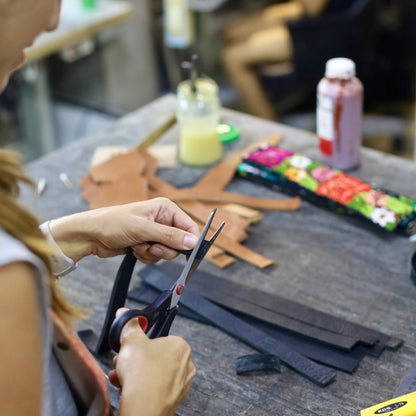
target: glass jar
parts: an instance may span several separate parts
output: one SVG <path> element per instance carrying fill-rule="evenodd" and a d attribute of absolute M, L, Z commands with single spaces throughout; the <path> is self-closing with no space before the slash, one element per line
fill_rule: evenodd
<path fill-rule="evenodd" d="M 222 146 L 217 128 L 220 116 L 220 102 L 218 96 L 218 86 L 212 79 L 206 78 L 197 78 L 193 86 L 190 80 L 183 81 L 178 85 L 177 92 L 177 117 L 180 129 L 180 140 L 179 155 L 182 163 L 192 166 L 208 166 L 217 162 L 222 158 Z"/>

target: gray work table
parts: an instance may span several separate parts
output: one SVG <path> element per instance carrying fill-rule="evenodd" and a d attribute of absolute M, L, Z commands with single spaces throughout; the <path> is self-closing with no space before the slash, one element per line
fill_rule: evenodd
<path fill-rule="evenodd" d="M 186 338 L 192 348 L 197 371 L 190 395 L 178 410 L 178 415 L 269 415 L 290 416 L 358 415 L 361 409 L 393 397 L 394 392 L 416 356 L 416 290 L 409 277 L 409 258 L 414 247 L 407 237 L 389 233 L 367 226 L 362 220 L 343 217 L 303 201 L 300 210 L 293 212 L 264 212 L 264 218 L 256 225 L 251 227 L 245 245 L 277 262 L 274 266 L 261 270 L 240 261 L 222 270 L 205 261 L 200 265 L 202 269 L 231 280 L 272 292 L 315 308 L 403 339 L 405 344 L 396 352 L 384 351 L 380 358 L 365 357 L 354 375 L 338 372 L 336 381 L 325 388 L 317 386 L 285 366 L 280 374 L 240 377 L 235 372 L 236 357 L 255 352 L 250 347 L 215 328 L 180 317 L 175 320 L 171 331 Z M 28 171 L 35 180 L 45 176 L 48 180 L 46 189 L 40 199 L 26 188 L 22 196 L 23 201 L 33 208 L 42 220 L 88 209 L 76 183 L 87 171 L 94 149 L 99 146 L 112 145 L 133 146 L 169 118 L 175 108 L 175 98 L 170 95 L 155 101 L 122 119 L 110 127 L 67 147 L 56 150 L 29 164 Z M 77 303 L 92 308 L 88 320 L 79 324 L 80 328 L 94 328 L 98 333 L 102 325 L 114 277 L 122 258 L 100 259 L 90 257 L 81 261 L 77 270 L 60 280 L 68 296 Z M 351 174 L 416 199 L 416 163 L 368 149 L 362 149 L 362 166 Z M 226 151 L 244 147 L 273 133 L 281 133 L 284 138 L 282 147 L 300 152 L 313 158 L 317 158 L 317 142 L 313 134 L 229 110 L 223 110 L 223 121 L 234 124 L 241 130 L 241 139 Z M 175 168 L 158 170 L 158 175 L 178 187 L 191 185 L 206 171 L 179 165 Z M 227 190 L 258 196 L 281 197 L 286 196 L 240 179 L 234 179 Z M 166 143 L 177 140 L 179 129 L 175 126 L 160 139 Z M 68 190 L 57 176 L 64 170 L 75 186 Z M 130 288 L 137 286 L 141 278 L 134 276 Z M 136 306 L 130 300 L 127 306 Z"/>

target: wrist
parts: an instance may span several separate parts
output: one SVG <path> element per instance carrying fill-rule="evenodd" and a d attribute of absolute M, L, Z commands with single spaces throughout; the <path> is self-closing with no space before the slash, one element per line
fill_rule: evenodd
<path fill-rule="evenodd" d="M 64 254 L 59 246 L 54 239 L 49 226 L 49 221 L 42 223 L 39 227 L 42 232 L 50 245 L 52 246 L 54 250 L 49 256 L 51 264 L 52 270 L 53 275 L 57 277 L 66 275 L 75 269 L 77 265 L 73 259 L 68 257 Z"/>
<path fill-rule="evenodd" d="M 52 236 L 55 241 L 64 254 L 76 262 L 91 254 L 91 245 L 89 241 L 87 227 L 79 214 L 74 214 L 49 221 L 49 229 Z"/>

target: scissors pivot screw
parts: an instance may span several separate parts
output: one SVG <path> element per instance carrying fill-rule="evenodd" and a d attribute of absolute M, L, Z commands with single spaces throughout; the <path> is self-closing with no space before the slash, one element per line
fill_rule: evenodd
<path fill-rule="evenodd" d="M 179 285 L 178 285 L 176 289 L 176 293 L 179 295 L 183 295 L 182 294 L 184 290 L 184 286 L 181 284 Z"/>

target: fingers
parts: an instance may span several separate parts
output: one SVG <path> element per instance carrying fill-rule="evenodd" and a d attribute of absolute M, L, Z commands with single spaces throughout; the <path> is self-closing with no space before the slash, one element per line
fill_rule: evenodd
<path fill-rule="evenodd" d="M 109 371 L 108 376 L 110 383 L 114 386 L 118 388 L 121 388 L 121 385 L 118 378 L 117 374 L 117 370 L 115 369 Z"/>
<path fill-rule="evenodd" d="M 178 251 L 171 248 L 165 246 L 159 243 L 147 244 L 149 243 L 143 243 L 141 244 L 137 244 L 131 247 L 133 252 L 134 256 L 143 263 L 148 264 L 155 263 L 162 259 L 171 260 L 178 256 Z"/>

